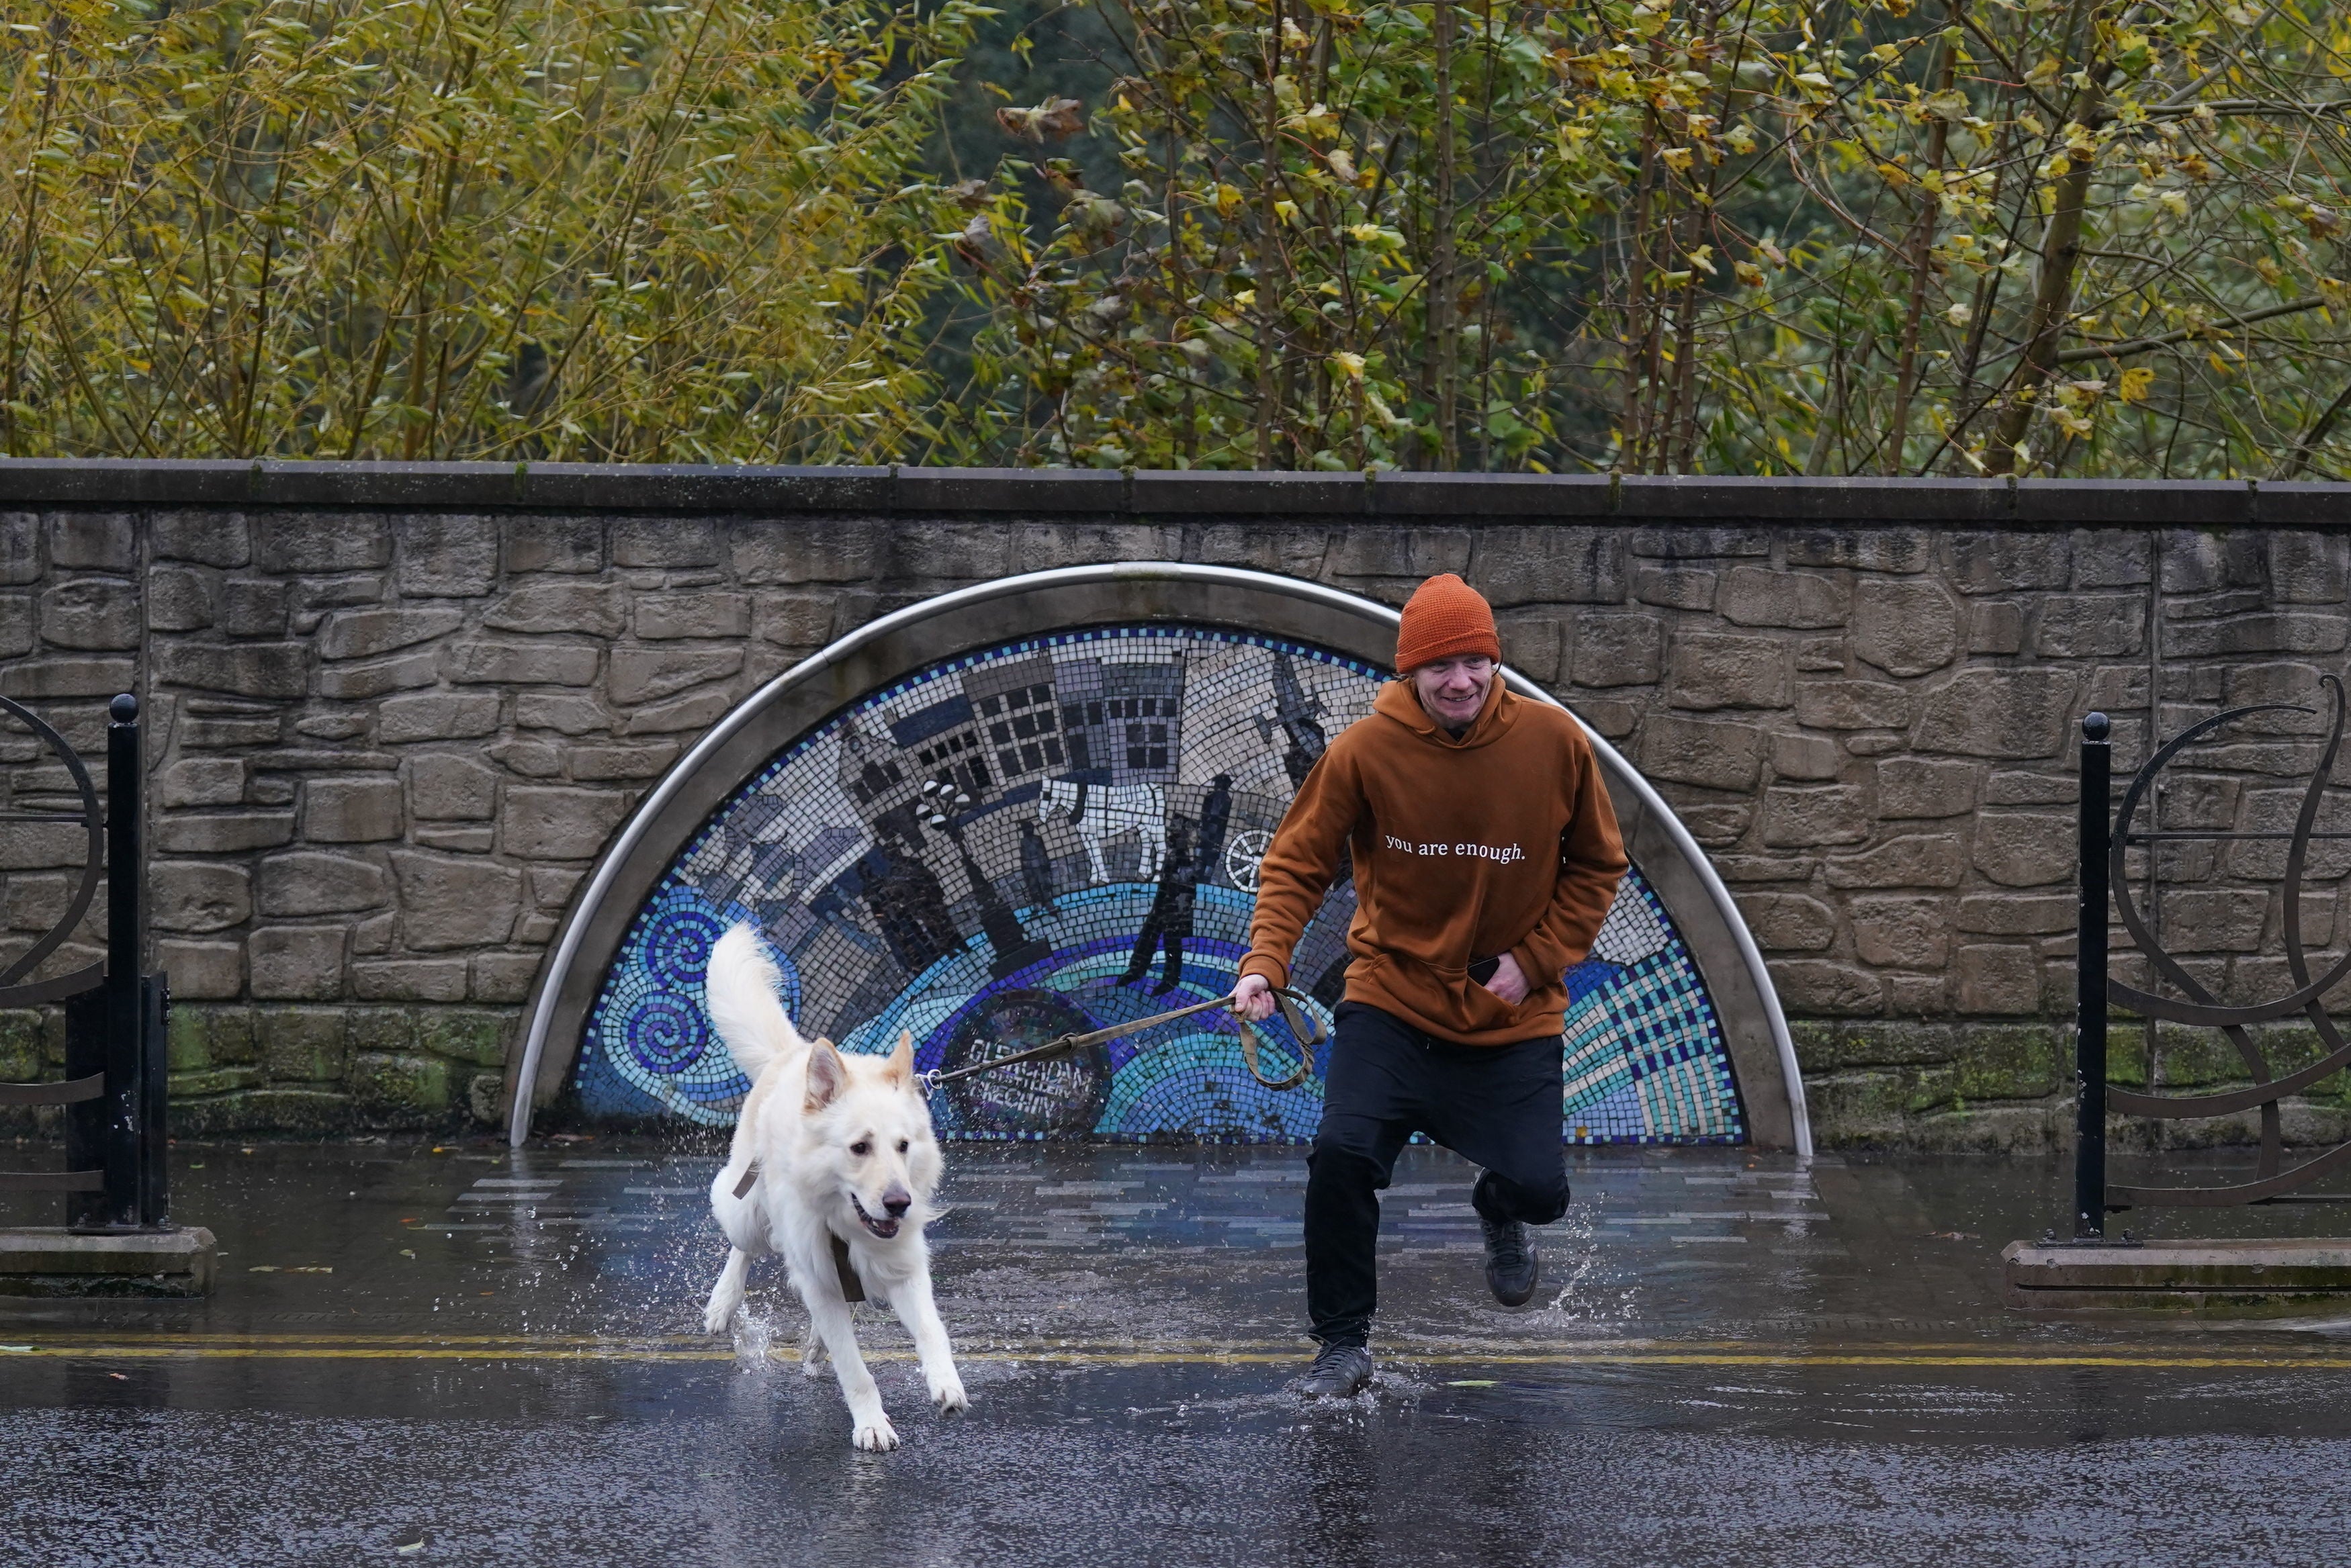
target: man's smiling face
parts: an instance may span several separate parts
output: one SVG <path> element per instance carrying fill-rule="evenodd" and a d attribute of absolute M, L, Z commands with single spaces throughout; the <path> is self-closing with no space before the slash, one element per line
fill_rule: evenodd
<path fill-rule="evenodd" d="M 1474 722 L 1484 704 L 1496 670 L 1495 662 L 1483 655 L 1468 655 L 1436 660 L 1415 669 L 1408 674 L 1423 709 L 1442 726 L 1458 733 Z"/>

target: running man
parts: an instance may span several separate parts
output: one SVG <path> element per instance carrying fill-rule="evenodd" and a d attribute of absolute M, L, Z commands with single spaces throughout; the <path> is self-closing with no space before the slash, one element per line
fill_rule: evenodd
<path fill-rule="evenodd" d="M 1570 1202 L 1562 1143 L 1564 970 L 1585 958 L 1627 867 L 1611 803 L 1587 738 L 1564 710 L 1513 697 L 1496 678 L 1500 649 L 1490 606 L 1457 576 L 1428 578 L 1404 607 L 1395 660 L 1401 678 L 1384 688 L 1370 714 L 1338 736 L 1302 782 L 1262 862 L 1251 936 L 1234 1008 L 1249 1019 L 1268 1017 L 1297 943 L 1350 850 L 1357 890 L 1345 999 L 1336 1011 L 1322 1120 L 1310 1154 L 1304 1219 L 1308 1310 L 1321 1350 L 1298 1386 L 1308 1395 L 1351 1396 L 1371 1380 L 1379 1201 L 1400 1150 L 1416 1130 L 1485 1168 L 1471 1194 L 1484 1232 L 1487 1282 L 1499 1302 L 1515 1308 L 1532 1297 L 1540 1264 L 1525 1227 L 1557 1221 Z"/>

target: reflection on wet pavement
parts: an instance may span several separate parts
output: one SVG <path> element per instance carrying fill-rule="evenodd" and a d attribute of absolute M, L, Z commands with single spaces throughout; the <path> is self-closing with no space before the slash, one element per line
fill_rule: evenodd
<path fill-rule="evenodd" d="M 0 1300 L 0 1443 L 11 1456 L 5 1538 L 26 1563 L 1354 1563 L 1403 1555 L 1437 1563 L 1938 1563 L 1959 1551 L 2001 1563 L 2311 1561 L 2330 1555 L 2345 1522 L 2332 1480 L 2351 1455 L 2351 1323 L 2035 1322 L 2000 1304 L 1998 1250 L 2048 1228 L 2066 1178 L 2054 1165 L 1959 1159 L 1783 1159 L 1727 1150 L 1577 1151 L 1571 1219 L 1543 1234 L 1546 1282 L 1534 1309 L 1507 1313 L 1484 1295 L 1467 1166 L 1438 1150 L 1410 1150 L 1384 1204 L 1380 1382 L 1361 1399 L 1315 1406 L 1282 1390 L 1308 1350 L 1299 1324 L 1300 1150 L 954 1145 L 936 1229 L 938 1294 L 976 1403 L 966 1417 L 934 1416 L 895 1319 L 862 1308 L 860 1332 L 908 1447 L 888 1457 L 852 1454 L 838 1391 L 796 1370 L 801 1316 L 779 1278 L 756 1272 L 748 1320 L 729 1344 L 696 1333 L 701 1302 L 725 1253 L 705 1210 L 716 1153 L 606 1139 L 509 1152 L 494 1145 L 183 1146 L 175 1151 L 174 1212 L 221 1238 L 223 1287 L 209 1302 Z M 2329 1216 L 2307 1210 L 2198 1219 L 2207 1228 L 2325 1231 Z M 43 1222 L 45 1206 L 8 1199 L 0 1223 Z"/>

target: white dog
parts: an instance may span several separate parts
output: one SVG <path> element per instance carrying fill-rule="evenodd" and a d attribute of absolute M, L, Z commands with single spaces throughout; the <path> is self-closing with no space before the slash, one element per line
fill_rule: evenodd
<path fill-rule="evenodd" d="M 705 1329 L 726 1331 L 744 1300 L 747 1269 L 753 1257 L 779 1253 L 810 1317 L 802 1368 L 812 1376 L 829 1353 L 853 1420 L 853 1443 L 861 1449 L 889 1450 L 900 1442 L 856 1343 L 850 1303 L 854 1283 L 888 1302 L 913 1335 L 931 1397 L 943 1412 L 962 1411 L 968 1404 L 933 1295 L 925 1231 L 942 1164 L 926 1099 L 914 1076 L 912 1037 L 904 1033 L 888 1059 L 842 1055 L 828 1040 L 804 1041 L 778 1002 L 779 976 L 750 926 L 737 924 L 716 943 L 707 969 L 705 994 L 717 1032 L 754 1086 L 743 1104 L 726 1165 L 711 1185 L 711 1207 L 733 1250 L 706 1304 Z"/>
<path fill-rule="evenodd" d="M 1068 817 L 1087 853 L 1093 879 L 1097 885 L 1110 881 L 1103 853 L 1105 843 L 1127 832 L 1136 833 L 1141 841 L 1141 877 L 1146 881 L 1158 877 L 1166 855 L 1166 803 L 1165 790 L 1156 784 L 1113 785 L 1054 779 L 1042 782 L 1035 815 L 1040 826 L 1057 815 Z"/>

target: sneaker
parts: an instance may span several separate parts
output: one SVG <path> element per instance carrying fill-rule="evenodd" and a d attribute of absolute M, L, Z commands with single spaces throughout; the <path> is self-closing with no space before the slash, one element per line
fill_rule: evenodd
<path fill-rule="evenodd" d="M 1336 1344 L 1324 1345 L 1308 1370 L 1293 1385 L 1298 1393 L 1313 1397 L 1349 1397 L 1359 1392 L 1372 1380 L 1374 1364 L 1366 1345 Z"/>
<path fill-rule="evenodd" d="M 1497 1221 L 1479 1217 L 1486 1250 L 1486 1276 L 1491 1293 L 1499 1303 L 1513 1308 L 1524 1305 L 1533 1295 L 1539 1274 L 1539 1259 L 1523 1223 L 1517 1221 Z"/>

